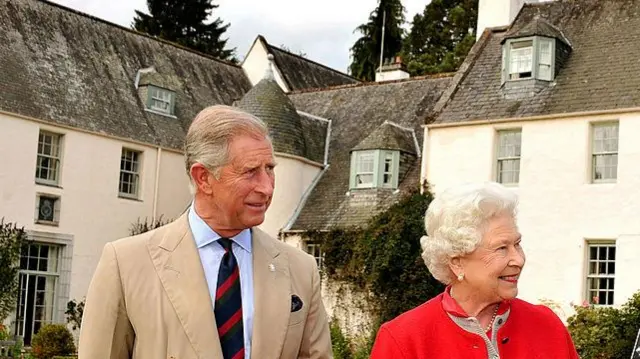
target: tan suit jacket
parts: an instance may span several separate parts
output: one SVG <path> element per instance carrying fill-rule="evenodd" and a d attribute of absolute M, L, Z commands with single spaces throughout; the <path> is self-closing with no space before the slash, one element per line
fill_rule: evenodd
<path fill-rule="evenodd" d="M 216 359 L 222 357 L 212 304 L 199 254 L 185 214 L 173 223 L 153 231 L 106 244 L 88 291 L 79 340 L 79 359 Z M 254 308 L 251 359 L 332 358 L 330 336 L 326 313 L 321 299 L 319 274 L 313 257 L 287 244 L 277 241 L 255 227 L 252 231 L 254 285 Z M 295 293 L 303 302 L 302 310 L 291 312 L 291 297 Z"/>

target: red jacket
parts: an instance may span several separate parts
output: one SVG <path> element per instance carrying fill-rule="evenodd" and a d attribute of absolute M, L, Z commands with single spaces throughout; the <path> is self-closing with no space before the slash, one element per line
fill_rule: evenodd
<path fill-rule="evenodd" d="M 481 336 L 465 330 L 451 319 L 443 307 L 443 294 L 442 294 L 382 325 L 378 333 L 370 358 L 375 359 L 434 359 L 443 358 L 486 359 L 488 355 L 487 345 Z M 557 316 L 547 307 L 540 305 L 534 305 L 518 299 L 509 300 L 509 313 L 507 318 L 497 331 L 496 344 L 501 359 L 575 359 L 579 358 L 567 329 Z"/>

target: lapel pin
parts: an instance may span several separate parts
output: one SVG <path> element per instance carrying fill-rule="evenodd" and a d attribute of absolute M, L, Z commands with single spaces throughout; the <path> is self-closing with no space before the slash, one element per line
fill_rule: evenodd
<path fill-rule="evenodd" d="M 270 264 L 269 267 L 269 268 L 271 272 L 275 272 L 275 268 L 274 264 Z"/>

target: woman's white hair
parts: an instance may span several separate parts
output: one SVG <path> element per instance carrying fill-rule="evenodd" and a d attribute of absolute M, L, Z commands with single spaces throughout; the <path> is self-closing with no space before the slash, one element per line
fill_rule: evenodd
<path fill-rule="evenodd" d="M 267 125 L 258 118 L 237 108 L 223 105 L 216 105 L 205 108 L 195 117 L 186 134 L 184 151 L 186 171 L 190 179 L 191 191 L 195 192 L 195 185 L 191 173 L 191 167 L 196 163 L 201 163 L 219 179 L 221 167 L 227 164 L 229 155 L 228 150 L 229 143 L 233 137 L 242 134 L 262 136 L 270 141 Z"/>
<path fill-rule="evenodd" d="M 480 245 L 484 232 L 484 227 L 488 220 L 498 215 L 505 214 L 516 217 L 517 206 L 518 202 L 517 195 L 502 185 L 494 182 L 487 182 L 475 184 L 466 184 L 449 188 L 436 195 L 426 211 L 425 220 L 425 228 L 428 236 L 421 237 L 422 257 L 431 274 L 438 280 L 447 285 L 453 281 L 453 274 L 449 266 L 450 260 L 455 257 L 463 256 L 472 252 Z"/>

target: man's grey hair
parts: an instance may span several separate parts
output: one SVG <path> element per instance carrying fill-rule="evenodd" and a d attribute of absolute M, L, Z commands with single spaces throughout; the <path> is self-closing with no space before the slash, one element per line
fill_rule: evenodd
<path fill-rule="evenodd" d="M 258 118 L 238 108 L 222 105 L 216 105 L 205 108 L 195 117 L 186 134 L 184 150 L 186 170 L 190 180 L 191 193 L 195 193 L 195 183 L 191 175 L 191 168 L 194 164 L 199 163 L 209 170 L 215 177 L 219 179 L 221 168 L 229 162 L 229 144 L 233 137 L 244 134 L 264 137 L 270 141 L 266 124 Z"/>
<path fill-rule="evenodd" d="M 482 239 L 487 222 L 495 216 L 505 214 L 516 217 L 518 201 L 517 194 L 500 184 L 493 182 L 475 184 L 466 184 L 449 188 L 436 195 L 426 211 L 425 220 L 425 228 L 428 236 L 421 237 L 422 257 L 431 274 L 438 280 L 446 285 L 450 284 L 454 278 L 449 266 L 450 260 L 455 257 L 463 256 L 472 252 L 478 247 Z"/>

